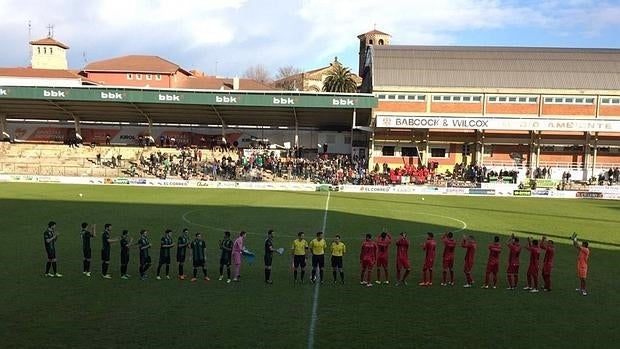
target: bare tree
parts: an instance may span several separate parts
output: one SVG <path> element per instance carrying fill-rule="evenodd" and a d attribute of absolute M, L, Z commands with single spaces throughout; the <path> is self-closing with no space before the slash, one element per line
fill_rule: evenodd
<path fill-rule="evenodd" d="M 276 87 L 285 90 L 294 90 L 303 88 L 302 83 L 303 83 L 301 75 L 302 71 L 301 69 L 289 65 L 287 66 L 279 67 L 276 74 Z"/>
<path fill-rule="evenodd" d="M 257 64 L 246 69 L 243 75 L 243 78 L 252 79 L 260 82 L 264 84 L 271 84 L 273 80 L 272 79 L 270 74 L 268 70 L 265 66 L 261 64 Z"/>

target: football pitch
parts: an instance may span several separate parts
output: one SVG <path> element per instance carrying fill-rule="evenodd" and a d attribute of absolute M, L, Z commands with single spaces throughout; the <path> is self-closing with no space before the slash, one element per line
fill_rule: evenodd
<path fill-rule="evenodd" d="M 620 201 L 483 197 L 422 196 L 325 192 L 292 192 L 189 189 L 0 183 L 0 204 L 2 235 L 0 246 L 0 335 L 2 348 L 448 348 L 571 348 L 614 347 L 620 340 L 617 322 L 620 315 L 618 266 L 620 262 Z M 505 272 L 508 253 L 504 246 L 500 258 L 499 289 L 480 289 L 488 255 L 487 244 L 498 234 L 504 243 L 511 232 L 522 238 L 546 236 L 556 241 L 552 292 L 533 294 L 521 290 L 507 291 Z M 409 233 L 412 272 L 408 286 L 381 285 L 370 288 L 359 285 L 359 249 L 364 233 L 379 233 L 384 228 L 391 231 L 394 241 L 401 230 Z M 324 286 L 292 284 L 290 248 L 297 231 L 305 231 L 308 242 L 323 226 L 328 243 L 339 233 L 348 250 L 343 262 L 347 283 L 334 285 L 327 256 Z M 475 235 L 478 245 L 473 275 L 477 285 L 471 289 L 462 289 L 464 249 L 457 246 L 455 268 L 457 284 L 453 287 L 440 287 L 442 243 L 438 241 L 433 287 L 418 287 L 424 255 L 420 247 L 428 230 L 438 236 L 450 229 L 459 240 L 463 233 Z M 211 281 L 190 282 L 177 280 L 173 249 L 172 280 L 154 280 L 160 241 L 164 229 L 174 229 L 174 242 L 183 227 L 190 228 L 190 238 L 200 230 L 207 244 L 207 264 Z M 119 279 L 120 253 L 118 244 L 112 245 L 111 280 L 102 280 L 99 253 L 104 223 L 113 223 L 113 238 L 126 228 L 136 242 L 139 229 L 149 229 L 154 265 L 146 282 L 138 279 L 138 250 L 132 248 L 129 268 L 132 279 Z M 243 264 L 240 283 L 218 281 L 219 241 L 226 229 L 234 234 L 247 230 L 246 246 L 258 255 L 253 265 Z M 577 293 L 576 251 L 569 243 L 568 236 L 574 231 L 591 242 L 587 297 Z M 45 256 L 42 236 L 49 220 L 55 220 L 60 234 L 56 247 L 61 278 L 44 278 Z M 92 278 L 82 276 L 81 222 L 97 223 L 97 236 L 93 241 Z M 263 283 L 263 245 L 267 229 L 275 229 L 274 247 L 286 247 L 284 256 L 274 256 L 273 285 Z M 529 252 L 522 252 L 519 285 L 524 286 Z M 391 244 L 390 277 L 394 280 L 395 244 Z M 191 274 L 191 260 L 184 269 Z"/>

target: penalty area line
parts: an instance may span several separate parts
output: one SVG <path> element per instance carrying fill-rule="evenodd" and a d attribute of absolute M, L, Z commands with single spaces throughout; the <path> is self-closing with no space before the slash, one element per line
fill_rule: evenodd
<path fill-rule="evenodd" d="M 314 349 L 314 340 L 316 324 L 318 316 L 317 313 L 318 307 L 318 303 L 320 288 L 320 283 L 324 280 L 320 280 L 320 282 L 315 282 L 313 297 L 312 308 L 308 334 L 308 349 Z M 326 200 L 324 212 L 323 222 L 321 231 L 325 234 L 328 213 L 329 207 L 330 195 L 329 190 Z"/>

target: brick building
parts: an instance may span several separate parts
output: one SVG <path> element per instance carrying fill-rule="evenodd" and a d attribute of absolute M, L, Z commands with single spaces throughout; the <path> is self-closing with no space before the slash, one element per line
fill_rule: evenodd
<path fill-rule="evenodd" d="M 360 35 L 360 74 L 364 79 L 362 92 L 373 92 L 380 101 L 373 113 L 374 131 L 371 135 L 370 158 L 373 163 L 387 163 L 392 167 L 433 162 L 444 168 L 451 168 L 458 163 L 498 166 L 538 167 L 542 166 L 581 169 L 585 180 L 599 169 L 620 166 L 620 49 L 424 46 L 390 45 L 388 34 L 374 30 Z"/>

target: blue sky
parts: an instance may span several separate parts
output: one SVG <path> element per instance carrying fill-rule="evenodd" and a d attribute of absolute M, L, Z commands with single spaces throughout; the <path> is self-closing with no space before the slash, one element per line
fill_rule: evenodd
<path fill-rule="evenodd" d="M 358 34 L 377 28 L 392 35 L 392 44 L 423 45 L 480 45 L 620 48 L 620 0 L 523 0 L 207 0 L 197 1 L 183 0 L 169 1 L 147 0 L 54 0 L 44 1 L 22 0 L 0 0 L 0 42 L 4 47 L 0 56 L 0 67 L 29 66 L 28 47 L 28 21 L 32 24 L 31 39 L 46 37 L 48 24 L 53 24 L 56 39 L 70 46 L 69 66 L 77 70 L 89 62 L 130 54 L 152 54 L 171 60 L 186 69 L 199 69 L 210 75 L 239 76 L 251 65 L 262 64 L 275 73 L 278 67 L 290 65 L 307 70 L 327 65 L 336 55 L 346 65 L 357 71 Z"/>

